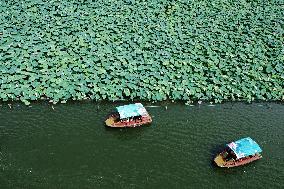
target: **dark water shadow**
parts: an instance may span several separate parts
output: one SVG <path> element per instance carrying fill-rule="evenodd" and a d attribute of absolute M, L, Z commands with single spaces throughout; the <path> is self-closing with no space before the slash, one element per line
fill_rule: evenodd
<path fill-rule="evenodd" d="M 105 131 L 109 134 L 118 139 L 123 141 L 134 140 L 142 136 L 144 132 L 145 132 L 152 126 L 148 125 L 145 125 L 147 126 L 142 126 L 131 128 L 126 127 L 122 128 L 113 128 L 105 126 Z"/>
<path fill-rule="evenodd" d="M 225 144 L 229 143 L 227 142 L 229 141 L 225 141 L 221 143 L 212 147 L 210 151 L 210 165 L 209 163 L 210 168 L 217 169 L 221 168 L 219 167 L 215 164 L 214 159 L 218 153 L 219 154 L 225 147 Z"/>

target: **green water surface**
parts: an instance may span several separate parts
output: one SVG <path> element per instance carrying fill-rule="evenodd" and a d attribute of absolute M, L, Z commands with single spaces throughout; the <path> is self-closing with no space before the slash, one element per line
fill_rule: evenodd
<path fill-rule="evenodd" d="M 73 103 L 54 105 L 43 103 L 32 104 L 30 107 L 19 104 L 0 104 L 0 189 L 42 189 L 127 188 L 239 188 L 284 188 L 284 108 L 283 104 L 271 103 L 256 103 L 252 104 L 236 103 L 229 103 L 212 106 L 206 104 L 187 106 L 178 103 L 144 104 L 154 119 L 151 126 L 131 129 L 114 129 L 106 128 L 103 122 L 105 117 L 114 107 L 125 103 L 93 103 Z M 216 167 L 212 162 L 215 154 L 221 150 L 226 143 L 248 136 L 253 137 L 263 149 L 263 159 L 245 166 L 229 169 Z"/>

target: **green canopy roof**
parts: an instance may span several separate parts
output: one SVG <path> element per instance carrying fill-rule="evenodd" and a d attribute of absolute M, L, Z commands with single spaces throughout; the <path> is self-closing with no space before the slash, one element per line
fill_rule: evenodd
<path fill-rule="evenodd" d="M 141 103 L 137 103 L 133 104 L 127 105 L 116 107 L 116 108 L 119 114 L 121 119 L 137 116 L 141 116 L 146 115 L 148 114 L 146 110 Z"/>

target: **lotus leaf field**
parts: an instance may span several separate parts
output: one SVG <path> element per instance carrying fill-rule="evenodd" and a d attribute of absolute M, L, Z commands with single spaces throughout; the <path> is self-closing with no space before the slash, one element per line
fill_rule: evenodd
<path fill-rule="evenodd" d="M 70 100 L 81 100 L 86 99 L 114 101 L 124 99 L 136 99 L 150 101 L 173 100 L 182 100 L 188 102 L 200 100 L 216 102 L 231 100 L 284 100 L 284 2 L 280 0 L 175 0 L 72 0 L 68 1 L 52 0 L 27 0 L 23 1 L 9 0 L 0 0 L 0 100 L 4 101 L 13 100 L 21 100 L 27 104 L 31 101 L 41 99 L 49 99 L 55 103 Z"/>

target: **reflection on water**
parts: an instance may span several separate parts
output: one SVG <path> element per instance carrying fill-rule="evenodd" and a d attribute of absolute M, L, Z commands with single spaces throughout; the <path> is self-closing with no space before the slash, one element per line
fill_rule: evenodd
<path fill-rule="evenodd" d="M 114 107 L 123 104 L 89 103 L 71 103 L 52 106 L 45 103 L 33 104 L 29 107 L 18 104 L 12 104 L 10 108 L 7 104 L 1 104 L 0 109 L 0 182 L 1 188 L 133 188 L 250 188 L 281 188 L 283 184 L 283 176 L 284 162 L 282 157 L 284 153 L 284 142 L 283 138 L 284 130 L 284 106 L 276 103 L 258 103 L 254 104 L 232 103 L 213 105 L 206 104 L 191 106 L 176 103 L 144 104 L 153 118 L 153 122 L 151 126 L 136 128 L 116 129 L 104 127 L 104 120 L 106 116 Z M 226 143 L 249 135 L 259 143 L 263 150 L 263 159 L 242 167 L 229 169 L 219 168 L 212 163 L 215 154 L 221 151 Z"/>

